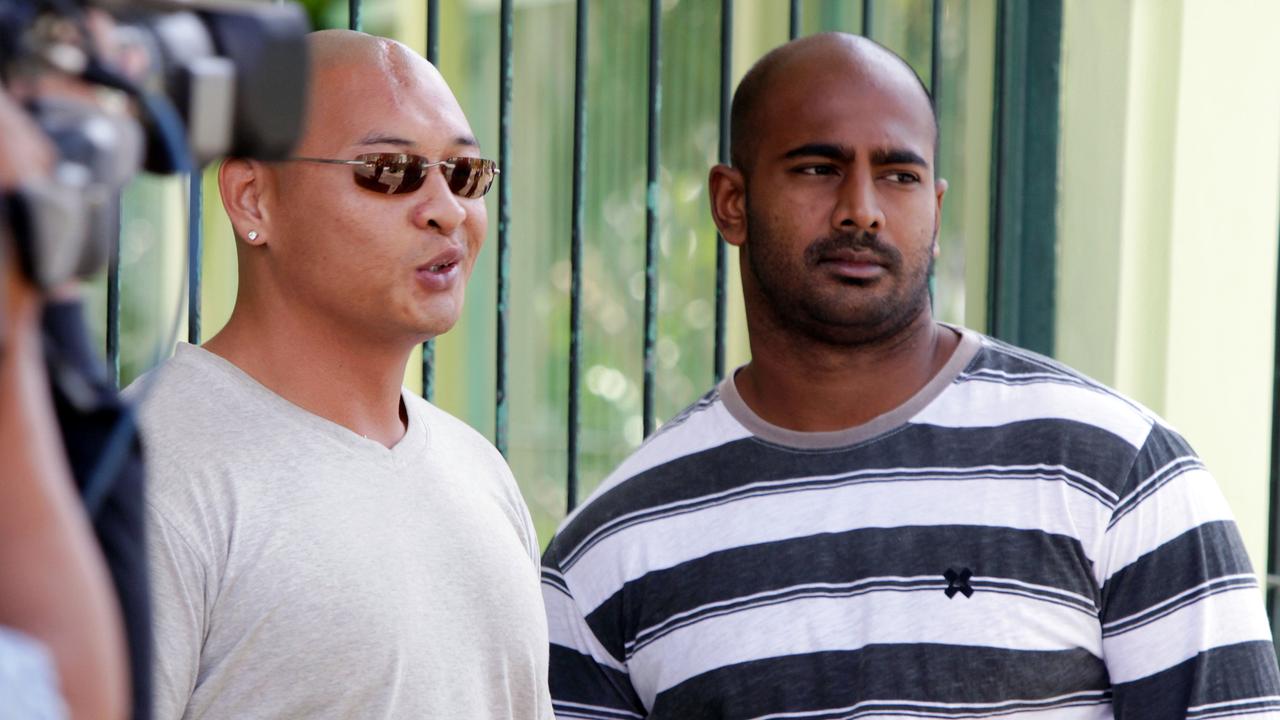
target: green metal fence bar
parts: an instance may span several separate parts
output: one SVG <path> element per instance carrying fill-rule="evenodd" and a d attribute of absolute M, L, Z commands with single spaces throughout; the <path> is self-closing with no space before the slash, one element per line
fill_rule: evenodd
<path fill-rule="evenodd" d="M 988 328 L 993 336 L 1050 356 L 1054 351 L 1058 118 L 1061 50 L 1062 0 L 1038 0 L 1034 2 L 1000 1 L 997 17 L 996 80 L 992 180 L 992 201 L 988 299 Z"/>
<path fill-rule="evenodd" d="M 935 119 L 935 145 L 933 158 L 935 179 L 941 177 L 940 160 L 942 156 L 941 145 L 940 101 L 942 86 L 942 71 L 941 67 L 942 51 L 941 45 L 942 39 L 943 0 L 933 0 L 931 11 L 930 83 L 929 88 Z M 931 272 L 928 278 L 928 289 L 932 309 L 936 309 L 937 287 L 937 272 Z M 935 237 L 935 242 L 940 241 Z"/>
<path fill-rule="evenodd" d="M 426 50 L 426 58 L 434 65 L 438 63 L 439 49 L 439 0 L 428 0 L 427 5 Z"/>
<path fill-rule="evenodd" d="M 643 436 L 648 437 L 654 429 L 655 401 L 655 350 L 657 331 L 657 256 L 660 155 L 661 67 L 661 0 L 650 0 L 648 63 L 647 171 L 646 192 L 646 236 L 643 358 Z"/>
<path fill-rule="evenodd" d="M 730 114 L 732 95 L 732 64 L 733 0 L 721 0 L 720 77 L 719 138 L 718 159 L 719 163 L 729 163 L 730 127 Z M 727 244 L 717 231 L 716 250 L 715 291 L 715 339 L 713 369 L 715 383 L 719 382 L 725 375 L 725 357 L 727 306 L 726 299 L 727 269 Z"/>
<path fill-rule="evenodd" d="M 800 0 L 790 0 L 789 7 L 789 39 L 795 39 L 801 34 L 801 5 Z"/>
<path fill-rule="evenodd" d="M 362 30 L 362 4 L 361 0 L 349 0 L 349 27 L 353 30 Z"/>
<path fill-rule="evenodd" d="M 199 344 L 201 340 L 201 310 L 202 248 L 203 244 L 202 211 L 203 203 L 202 172 L 198 168 L 189 175 L 188 249 L 188 343 Z"/>
<path fill-rule="evenodd" d="M 427 0 L 427 52 L 426 59 L 434 66 L 439 67 L 439 0 Z M 422 347 L 421 373 L 422 377 L 422 396 L 429 401 L 434 400 L 434 340 L 427 340 Z"/>
<path fill-rule="evenodd" d="M 864 37 L 873 38 L 873 0 L 862 0 L 861 9 L 862 34 Z"/>
<path fill-rule="evenodd" d="M 568 402 L 568 442 L 566 504 L 567 511 L 572 511 L 577 506 L 578 484 L 579 434 L 579 404 L 581 388 L 582 326 L 582 269 L 583 229 L 585 218 L 584 187 L 586 171 L 586 155 L 587 45 L 589 28 L 587 14 L 588 0 L 576 0 L 576 14 L 574 72 L 573 171 L 572 181 L 570 323 L 569 391 Z"/>
<path fill-rule="evenodd" d="M 511 136 L 510 132 L 513 70 L 512 64 L 513 0 L 502 0 L 500 11 L 500 91 L 499 114 L 499 164 L 504 172 L 499 176 L 498 203 L 496 318 L 495 417 L 495 446 L 505 456 L 507 452 L 508 414 L 507 388 L 508 372 L 507 360 L 508 350 L 510 251 L 509 237 L 510 221 Z"/>
<path fill-rule="evenodd" d="M 119 349 L 120 345 L 120 312 L 121 296 L 120 269 L 120 245 L 123 240 L 123 232 L 117 232 L 116 238 L 109 251 L 106 290 L 107 299 L 106 352 L 108 369 L 113 385 L 120 387 L 121 370 Z"/>
<path fill-rule="evenodd" d="M 931 14 L 931 42 L 930 65 L 930 91 L 933 101 L 936 120 L 940 115 L 940 102 L 942 87 L 942 40 L 943 0 L 933 0 Z M 935 155 L 940 155 L 940 151 L 935 146 Z"/>

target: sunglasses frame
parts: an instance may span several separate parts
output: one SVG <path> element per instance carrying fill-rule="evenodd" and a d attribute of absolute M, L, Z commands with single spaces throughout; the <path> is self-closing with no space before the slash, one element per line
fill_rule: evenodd
<path fill-rule="evenodd" d="M 404 159 L 396 161 L 416 165 L 421 171 L 421 181 L 411 189 L 405 190 L 395 189 L 382 194 L 411 194 L 421 188 L 425 182 L 428 171 L 440 166 L 451 173 L 458 165 L 460 160 L 478 160 L 492 165 L 492 176 L 481 192 L 469 195 L 451 191 L 457 196 L 468 199 L 477 199 L 483 197 L 491 189 L 493 182 L 501 172 L 495 161 L 483 158 L 473 158 L 461 156 L 448 158 L 437 161 L 431 161 L 426 157 L 409 153 L 367 153 L 350 160 L 299 156 L 287 158 L 288 161 L 307 162 L 335 165 L 377 167 L 380 158 L 395 157 Z M 374 193 L 379 191 L 361 184 L 357 175 L 353 173 L 357 186 Z"/>

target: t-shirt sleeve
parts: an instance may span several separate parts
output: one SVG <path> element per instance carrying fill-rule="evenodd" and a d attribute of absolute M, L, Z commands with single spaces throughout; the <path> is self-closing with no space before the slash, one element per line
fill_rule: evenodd
<path fill-rule="evenodd" d="M 539 567 L 539 543 L 530 512 L 514 476 L 505 460 L 496 450 L 489 446 L 488 450 L 494 458 L 495 470 L 500 480 L 507 513 L 531 561 L 532 569 L 536 572 Z"/>
<path fill-rule="evenodd" d="M 527 547 L 530 553 L 535 569 L 539 567 L 539 544 L 536 531 L 528 507 L 522 501 L 519 507 L 523 529 L 523 535 Z"/>
<path fill-rule="evenodd" d="M 200 652 L 206 630 L 206 566 L 189 542 L 160 508 L 148 502 L 146 507 L 148 562 L 151 583 L 154 644 L 154 719 L 159 720 L 177 720 L 183 716 L 194 688 L 199 669 Z"/>
<path fill-rule="evenodd" d="M 1113 687 L 1116 720 L 1173 718 L 1280 717 L 1280 675 L 1258 584 L 1226 500 L 1208 470 L 1180 436 L 1157 422 L 1137 455 L 1105 534 L 1100 566 L 1103 652 Z"/>
<path fill-rule="evenodd" d="M 542 590 L 547 613 L 550 648 L 549 683 L 555 717 L 595 720 L 625 720 L 629 718 L 644 718 L 647 714 L 630 681 L 626 666 L 605 649 L 589 626 L 560 570 L 555 554 L 554 540 L 542 559 Z"/>

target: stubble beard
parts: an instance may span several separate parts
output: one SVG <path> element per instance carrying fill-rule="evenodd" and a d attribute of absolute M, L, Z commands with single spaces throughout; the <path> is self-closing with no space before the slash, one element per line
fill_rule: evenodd
<path fill-rule="evenodd" d="M 788 257 L 784 249 L 786 243 L 767 223 L 754 215 L 748 204 L 747 261 L 759 296 L 753 304 L 758 305 L 757 312 L 770 315 L 769 322 L 785 332 L 816 343 L 845 347 L 889 344 L 931 308 L 929 281 L 934 269 L 933 241 L 924 244 L 922 253 L 908 267 L 901 252 L 873 234 L 863 232 L 835 233 L 810 243 L 801 258 Z M 834 288 L 826 278 L 817 283 L 817 259 L 828 251 L 842 248 L 873 252 L 886 268 L 884 276 L 868 281 L 849 280 Z"/>

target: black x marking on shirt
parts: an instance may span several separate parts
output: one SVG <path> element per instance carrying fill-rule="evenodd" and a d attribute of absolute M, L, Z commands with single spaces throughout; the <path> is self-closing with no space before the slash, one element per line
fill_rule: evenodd
<path fill-rule="evenodd" d="M 948 598 L 953 598 L 958 592 L 963 593 L 966 598 L 972 596 L 974 590 L 969 582 L 973 574 L 969 568 L 965 567 L 958 573 L 949 567 L 942 575 L 948 582 L 948 586 L 944 591 Z"/>

